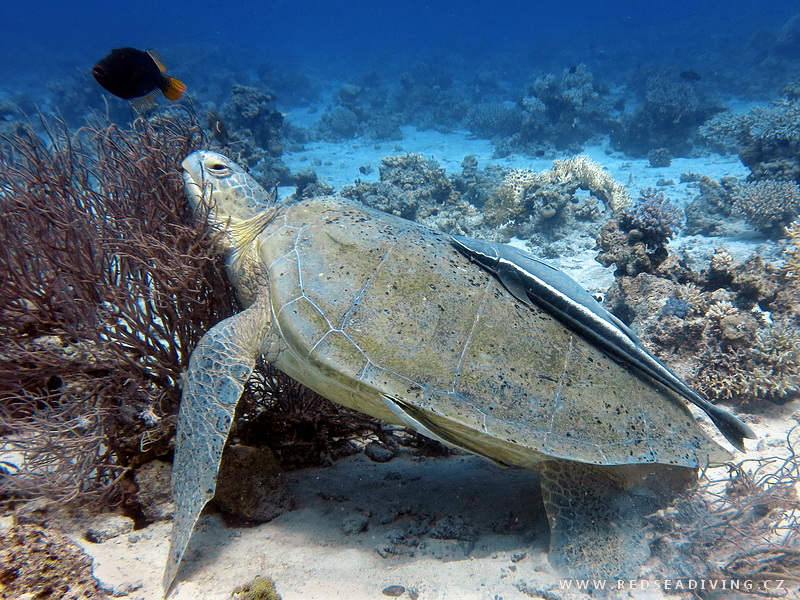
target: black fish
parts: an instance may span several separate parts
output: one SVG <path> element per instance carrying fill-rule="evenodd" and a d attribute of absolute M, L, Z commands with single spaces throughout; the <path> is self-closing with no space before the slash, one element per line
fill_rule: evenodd
<path fill-rule="evenodd" d="M 697 71 L 693 70 L 688 70 L 680 72 L 679 76 L 684 79 L 692 81 L 698 81 L 702 79 L 702 77 Z"/>
<path fill-rule="evenodd" d="M 165 75 L 166 68 L 149 52 L 129 47 L 113 49 L 110 54 L 98 62 L 93 68 L 92 72 L 94 77 L 102 87 L 112 94 L 120 98 L 128 100 L 145 97 L 158 88 L 169 100 L 176 101 L 181 97 L 186 89 L 186 85 L 175 77 Z"/>

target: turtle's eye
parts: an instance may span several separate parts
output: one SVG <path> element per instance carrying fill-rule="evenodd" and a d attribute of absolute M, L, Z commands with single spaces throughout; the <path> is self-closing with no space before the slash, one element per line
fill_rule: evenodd
<path fill-rule="evenodd" d="M 205 166 L 209 173 L 216 177 L 225 177 L 231 174 L 231 170 L 229 166 L 221 162 L 217 161 L 209 161 Z"/>

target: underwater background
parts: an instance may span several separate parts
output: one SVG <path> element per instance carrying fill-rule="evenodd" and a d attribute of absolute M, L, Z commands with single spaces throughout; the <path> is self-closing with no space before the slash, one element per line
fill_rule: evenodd
<path fill-rule="evenodd" d="M 12 598 L 43 586 L 35 559 L 53 555 L 80 573 L 48 581 L 57 590 L 71 579 L 73 598 L 158 598 L 171 518 L 168 485 L 180 385 L 190 353 L 203 332 L 238 309 L 209 241 L 187 214 L 178 165 L 191 150 L 208 146 L 231 157 L 288 202 L 333 193 L 450 233 L 509 243 L 533 252 L 565 270 L 634 330 L 652 351 L 704 396 L 741 417 L 759 436 L 725 468 L 711 470 L 695 486 L 648 522 L 653 558 L 623 593 L 649 599 L 800 597 L 800 461 L 800 96 L 800 4 L 790 0 L 768 2 L 720 1 L 328 1 L 56 2 L 6 3 L 0 23 L 0 462 L 0 596 Z M 236 438 L 262 462 L 230 465 L 231 491 L 206 519 L 175 598 L 225 598 L 258 575 L 272 576 L 283 598 L 575 598 L 547 568 L 547 523 L 531 472 L 509 472 L 337 407 L 262 364 L 249 384 Z M 92 76 L 92 67 L 116 47 L 150 50 L 187 89 L 175 104 L 156 90 L 144 104 L 131 103 L 104 90 Z M 750 581 L 751 590 L 690 590 L 690 584 Z M 57 520 L 69 539 L 31 529 Z M 245 486 L 263 490 L 245 507 L 238 501 Z M 12 577 L 2 564 L 32 564 Z M 265 492 L 278 476 L 285 491 Z M 61 270 L 63 282 L 39 276 Z"/>
<path fill-rule="evenodd" d="M 314 71 L 321 77 L 352 77 L 372 68 L 387 76 L 415 60 L 429 60 L 455 75 L 462 76 L 496 64 L 503 77 L 523 81 L 532 70 L 559 68 L 583 62 L 604 79 L 622 82 L 635 70 L 661 64 L 701 70 L 716 85 L 736 93 L 766 85 L 765 61 L 769 53 L 786 59 L 782 75 L 790 75 L 797 41 L 782 28 L 798 9 L 793 1 L 759 2 L 674 1 L 643 4 L 633 1 L 522 2 L 425 2 L 311 1 L 219 4 L 203 0 L 190 3 L 145 1 L 115 5 L 83 0 L 72 3 L 46 2 L 7 5 L 1 25 L 3 58 L 0 70 L 7 93 L 21 90 L 25 84 L 41 91 L 72 69 L 85 70 L 114 47 L 127 46 L 157 49 L 173 69 L 178 69 L 194 91 L 205 81 L 208 86 L 230 67 L 251 73 L 264 63 Z M 779 64 L 766 64 L 773 77 L 779 76 Z M 214 58 L 207 63 L 202 59 L 208 54 Z"/>

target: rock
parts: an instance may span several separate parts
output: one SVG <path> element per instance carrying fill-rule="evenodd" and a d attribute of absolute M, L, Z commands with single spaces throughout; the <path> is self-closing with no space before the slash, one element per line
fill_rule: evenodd
<path fill-rule="evenodd" d="M 170 519 L 174 512 L 174 505 L 171 500 L 171 465 L 165 461 L 155 460 L 142 465 L 133 476 L 138 489 L 136 496 L 141 508 L 143 516 L 149 521 L 160 521 Z"/>
<path fill-rule="evenodd" d="M 369 520 L 367 516 L 360 514 L 358 514 L 345 519 L 341 528 L 343 533 L 348 536 L 365 532 L 369 526 Z"/>
<path fill-rule="evenodd" d="M 406 589 L 404 586 L 398 585 L 392 585 L 387 587 L 382 590 L 382 594 L 386 596 L 393 597 L 398 597 L 405 593 Z"/>
<path fill-rule="evenodd" d="M 224 451 L 215 496 L 215 501 L 220 510 L 225 514 L 250 521 L 265 522 L 271 520 L 292 508 L 292 497 L 287 488 L 282 484 L 280 467 L 272 452 L 266 447 L 253 447 L 241 445 L 231 445 Z"/>
<path fill-rule="evenodd" d="M 527 557 L 527 552 L 523 551 L 524 552 L 520 552 L 512 554 L 510 558 L 512 563 L 517 563 L 521 561 Z"/>
<path fill-rule="evenodd" d="M 457 516 L 449 516 L 441 519 L 434 525 L 430 532 L 430 537 L 437 539 L 453 540 L 457 540 L 474 542 L 479 537 L 476 529 L 462 518 Z"/>
<path fill-rule="evenodd" d="M 384 463 L 390 461 L 396 454 L 390 449 L 376 441 L 372 441 L 367 444 L 364 451 L 367 456 L 372 460 L 379 463 Z"/>
<path fill-rule="evenodd" d="M 124 534 L 130 533 L 133 529 L 134 523 L 131 518 L 116 514 L 109 513 L 98 515 L 93 524 L 87 530 L 84 537 L 89 541 L 95 543 L 101 543 Z"/>

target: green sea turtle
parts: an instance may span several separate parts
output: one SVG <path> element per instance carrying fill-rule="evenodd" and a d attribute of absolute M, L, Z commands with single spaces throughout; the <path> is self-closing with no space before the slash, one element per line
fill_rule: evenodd
<path fill-rule="evenodd" d="M 218 153 L 199 151 L 183 162 L 188 199 L 218 233 L 228 270 L 244 310 L 211 328 L 194 350 L 184 382 L 173 468 L 173 489 L 176 513 L 163 587 L 169 590 L 200 512 L 214 494 L 220 460 L 241 392 L 259 356 L 310 388 L 336 402 L 506 465 L 538 468 L 551 531 L 550 561 L 571 576 L 612 577 L 629 575 L 649 555 L 641 530 L 643 512 L 653 509 L 654 489 L 700 467 L 726 461 L 730 453 L 702 431 L 684 401 L 706 403 L 641 346 L 636 336 L 565 274 L 521 251 L 499 244 L 456 238 L 338 197 L 319 197 L 281 206 L 237 165 Z M 738 419 L 707 403 L 703 407 L 735 446 L 754 434 Z"/>

